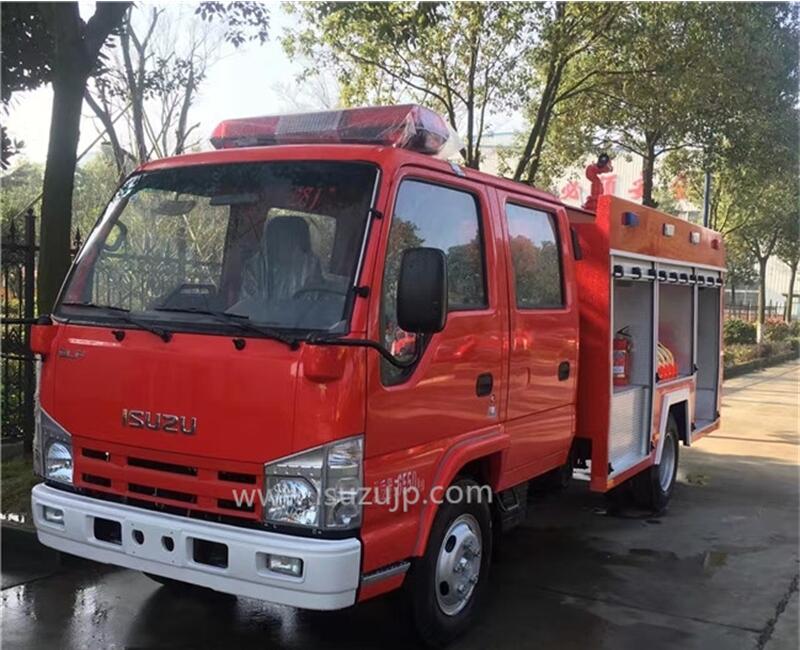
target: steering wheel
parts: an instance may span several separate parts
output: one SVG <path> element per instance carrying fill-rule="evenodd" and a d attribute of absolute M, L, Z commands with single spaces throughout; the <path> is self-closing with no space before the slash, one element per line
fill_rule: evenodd
<path fill-rule="evenodd" d="M 128 228 L 125 224 L 118 220 L 114 225 L 114 228 L 118 228 L 119 232 L 116 238 L 110 243 L 106 240 L 102 246 L 103 250 L 107 252 L 114 252 L 118 251 L 127 239 Z"/>
<path fill-rule="evenodd" d="M 293 299 L 305 293 L 328 293 L 337 295 L 346 296 L 348 292 L 347 290 L 323 286 L 310 286 L 302 288 L 295 292 L 292 296 Z"/>

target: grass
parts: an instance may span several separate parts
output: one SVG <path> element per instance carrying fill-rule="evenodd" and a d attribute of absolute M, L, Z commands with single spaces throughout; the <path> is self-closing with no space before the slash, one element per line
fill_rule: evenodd
<path fill-rule="evenodd" d="M 3 516 L 11 515 L 21 515 L 25 522 L 31 523 L 30 502 L 30 493 L 33 486 L 41 481 L 33 473 L 31 458 L 19 457 L 0 463 L 0 482 L 1 508 Z"/>

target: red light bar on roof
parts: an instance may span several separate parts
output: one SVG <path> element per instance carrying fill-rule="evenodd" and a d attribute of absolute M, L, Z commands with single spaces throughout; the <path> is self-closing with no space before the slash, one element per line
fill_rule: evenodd
<path fill-rule="evenodd" d="M 235 119 L 223 121 L 213 131 L 211 141 L 215 148 L 228 148 L 282 144 L 311 144 L 332 143 L 371 144 L 404 148 L 427 154 L 435 154 L 441 151 L 450 136 L 450 131 L 445 121 L 434 111 L 418 105 L 401 105 L 395 106 L 370 107 L 310 113 Z"/>

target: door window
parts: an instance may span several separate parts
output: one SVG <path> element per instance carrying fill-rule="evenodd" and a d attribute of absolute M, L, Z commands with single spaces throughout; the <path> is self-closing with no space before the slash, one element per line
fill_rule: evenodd
<path fill-rule="evenodd" d="M 543 211 L 512 204 L 506 204 L 506 211 L 509 233 L 509 243 L 515 279 L 516 306 L 520 309 L 542 309 L 564 307 L 563 285 L 560 254 L 557 231 L 553 216 Z"/>
<path fill-rule="evenodd" d="M 384 271 L 381 316 L 381 328 L 384 344 L 397 359 L 408 359 L 414 354 L 415 336 L 399 328 L 396 317 L 397 285 L 403 251 L 416 247 L 434 247 L 442 250 L 446 254 L 448 274 L 448 311 L 480 309 L 487 306 L 485 270 L 479 212 L 476 198 L 468 192 L 414 180 L 405 180 L 399 187 L 389 237 Z M 384 383 L 397 383 L 405 374 L 384 361 L 382 372 Z"/>

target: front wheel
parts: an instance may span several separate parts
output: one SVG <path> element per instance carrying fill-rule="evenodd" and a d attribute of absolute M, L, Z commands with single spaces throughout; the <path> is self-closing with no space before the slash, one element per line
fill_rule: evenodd
<path fill-rule="evenodd" d="M 658 512 L 662 512 L 667 506 L 673 491 L 677 471 L 679 456 L 679 431 L 677 422 L 672 414 L 670 414 L 667 423 L 661 458 L 659 464 L 652 466 L 632 479 L 633 496 L 638 506 Z"/>
<path fill-rule="evenodd" d="M 416 629 L 423 641 L 430 647 L 442 647 L 465 632 L 481 605 L 487 587 L 492 541 L 491 519 L 488 504 L 481 501 L 467 502 L 469 495 L 478 495 L 478 484 L 469 479 L 459 479 L 450 487 L 458 487 L 459 502 L 449 499 L 440 505 L 429 538 L 425 555 L 417 560 L 409 577 L 408 586 Z"/>

